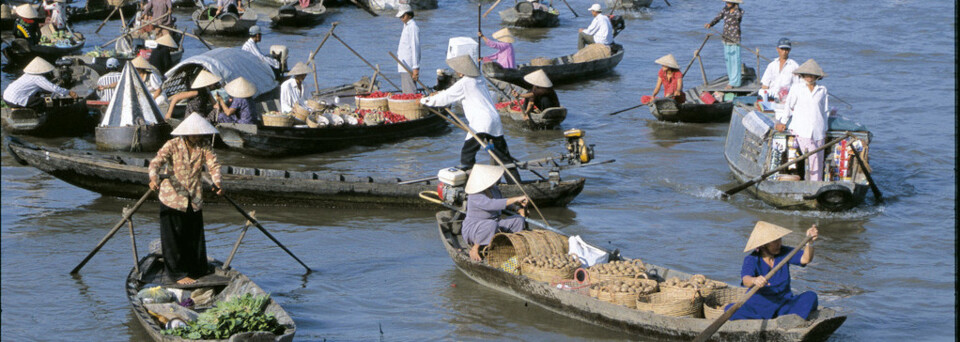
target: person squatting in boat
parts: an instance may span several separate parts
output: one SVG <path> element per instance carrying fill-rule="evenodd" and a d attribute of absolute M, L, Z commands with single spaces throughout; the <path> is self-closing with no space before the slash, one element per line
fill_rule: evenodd
<path fill-rule="evenodd" d="M 496 185 L 500 180 L 505 171 L 502 167 L 489 165 L 476 165 L 472 170 L 465 188 L 467 194 L 466 211 L 466 217 L 463 221 L 462 235 L 466 243 L 472 246 L 468 254 L 473 261 L 482 261 L 479 252 L 481 246 L 488 246 L 496 232 L 519 232 L 525 228 L 525 219 L 526 213 L 524 209 L 528 202 L 527 198 L 523 196 L 504 198 Z M 501 218 L 501 211 L 512 206 L 518 206 L 519 215 Z"/>
<path fill-rule="evenodd" d="M 528 74 L 522 78 L 533 86 L 529 93 L 520 94 L 515 91 L 511 94 L 525 102 L 522 104 L 524 119 L 529 119 L 529 114 L 535 110 L 542 111 L 548 108 L 560 107 L 560 102 L 551 82 L 547 75 L 542 69 L 538 70 Z"/>
<path fill-rule="evenodd" d="M 24 75 L 9 84 L 3 92 L 2 98 L 10 106 L 16 108 L 31 108 L 39 110 L 43 108 L 45 103 L 44 98 L 51 94 L 59 96 L 69 96 L 76 99 L 79 96 L 74 92 L 53 84 L 50 80 L 51 75 L 55 68 L 49 62 L 39 57 L 35 57 L 24 69 Z"/>
<path fill-rule="evenodd" d="M 655 63 L 661 65 L 661 69 L 659 70 L 657 82 L 653 93 L 651 97 L 655 98 L 659 92 L 662 85 L 664 92 L 664 96 L 675 100 L 677 104 L 681 104 L 685 102 L 685 95 L 682 91 L 683 85 L 683 75 L 679 69 L 679 66 L 675 58 L 671 53 L 656 60 Z"/>

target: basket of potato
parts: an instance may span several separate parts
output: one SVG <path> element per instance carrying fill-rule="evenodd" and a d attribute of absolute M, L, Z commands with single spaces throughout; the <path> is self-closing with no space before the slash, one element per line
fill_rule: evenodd
<path fill-rule="evenodd" d="M 635 309 L 643 311 L 649 311 L 659 315 L 678 317 L 692 317 L 697 318 L 702 317 L 703 298 L 696 292 L 691 293 L 677 292 L 663 292 L 661 286 L 661 292 L 658 292 L 639 296 L 636 300 L 636 304 Z"/>
<path fill-rule="evenodd" d="M 537 281 L 548 282 L 555 282 L 563 280 L 572 279 L 576 270 L 582 265 L 574 255 L 553 254 L 551 255 L 535 255 L 527 256 L 521 263 L 521 274 Z"/>
<path fill-rule="evenodd" d="M 687 294 L 699 292 L 702 297 L 708 297 L 714 290 L 729 288 L 726 283 L 708 279 L 704 275 L 696 274 L 687 279 L 683 280 L 676 277 L 672 277 L 660 284 L 661 292 L 681 292 Z"/>
<path fill-rule="evenodd" d="M 591 282 L 595 283 L 610 280 L 633 279 L 649 279 L 645 266 L 640 259 L 630 259 L 626 260 L 619 260 L 601 264 L 597 264 L 587 269 Z"/>
<path fill-rule="evenodd" d="M 636 302 L 639 296 L 657 292 L 658 286 L 656 280 L 644 279 L 615 279 L 605 281 L 591 285 L 591 295 L 602 301 L 625 306 L 632 308 L 636 308 Z"/>

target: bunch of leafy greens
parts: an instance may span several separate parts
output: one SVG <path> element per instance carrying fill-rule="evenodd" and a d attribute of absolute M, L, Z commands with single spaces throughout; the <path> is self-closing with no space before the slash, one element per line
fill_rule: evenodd
<path fill-rule="evenodd" d="M 285 326 L 281 325 L 273 314 L 264 312 L 269 300 L 269 295 L 254 296 L 248 293 L 226 301 L 219 302 L 213 307 L 198 315 L 197 321 L 187 323 L 188 326 L 162 330 L 164 335 L 173 335 L 188 339 L 227 339 L 236 333 L 263 331 L 280 335 L 286 330 Z"/>

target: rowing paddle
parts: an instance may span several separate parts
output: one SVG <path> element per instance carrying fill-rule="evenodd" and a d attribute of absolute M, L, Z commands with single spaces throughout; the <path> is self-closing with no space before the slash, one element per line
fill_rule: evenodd
<path fill-rule="evenodd" d="M 146 191 L 131 209 L 125 210 L 122 218 L 107 234 L 97 245 L 76 267 L 71 270 L 70 274 L 77 274 L 82 267 L 101 249 L 106 242 L 116 234 L 119 230 L 142 205 L 153 192 L 153 190 L 151 189 Z"/>
<path fill-rule="evenodd" d="M 704 342 L 708 340 L 746 301 L 758 291 L 761 287 L 753 286 L 742 298 L 729 309 L 727 310 L 709 326 L 694 339 L 694 342 Z M 806 246 L 806 244 L 812 240 L 813 236 L 806 236 L 804 240 L 795 248 L 772 269 L 763 277 L 768 280 L 777 272 L 799 251 Z"/>
<path fill-rule="evenodd" d="M 640 103 L 642 104 L 634 106 L 628 108 L 616 111 L 608 114 L 609 115 L 616 115 L 621 113 L 624 112 L 641 107 L 647 104 L 643 103 Z"/>
<path fill-rule="evenodd" d="M 771 175 L 784 170 L 790 166 L 805 160 L 816 153 L 836 144 L 852 135 L 849 132 L 844 135 L 836 139 L 829 142 L 818 148 L 804 154 L 799 157 L 772 170 L 768 171 L 753 179 L 725 191 L 722 195 L 724 199 L 764 180 Z"/>
<path fill-rule="evenodd" d="M 867 180 L 877 202 L 882 203 L 883 201 L 882 194 L 872 178 L 871 172 L 869 171 L 869 167 L 856 150 L 851 146 L 849 146 L 854 157 L 857 161 Z"/>
<path fill-rule="evenodd" d="M 483 13 L 483 17 L 485 18 L 501 1 L 502 0 L 497 0 L 487 11 Z"/>

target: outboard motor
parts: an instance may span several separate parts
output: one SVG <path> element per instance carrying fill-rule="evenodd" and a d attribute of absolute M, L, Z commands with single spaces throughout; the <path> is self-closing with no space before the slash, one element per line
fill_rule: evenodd
<path fill-rule="evenodd" d="M 622 16 L 620 15 L 609 15 L 610 20 L 614 31 L 612 36 L 616 37 L 621 31 L 625 29 L 625 22 Z"/>
<path fill-rule="evenodd" d="M 271 45 L 269 50 L 271 57 L 275 58 L 279 63 L 280 67 L 278 70 L 274 70 L 275 74 L 277 80 L 282 80 L 283 76 L 287 69 L 287 63 L 289 52 L 287 46 L 283 45 Z"/>
<path fill-rule="evenodd" d="M 458 207 L 462 206 L 466 198 L 466 194 L 464 190 L 465 185 L 468 178 L 467 173 L 463 170 L 454 167 L 443 169 L 438 172 L 438 179 L 440 182 L 437 186 L 437 193 L 440 200 L 444 203 Z"/>
<path fill-rule="evenodd" d="M 583 130 L 574 128 L 564 131 L 564 136 L 567 140 L 566 149 L 581 163 L 589 163 L 594 157 L 594 144 L 587 145 L 582 137 L 586 134 Z"/>

